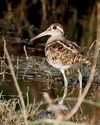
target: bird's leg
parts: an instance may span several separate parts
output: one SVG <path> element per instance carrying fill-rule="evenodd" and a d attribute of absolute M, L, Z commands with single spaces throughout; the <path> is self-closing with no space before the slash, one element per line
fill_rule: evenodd
<path fill-rule="evenodd" d="M 59 70 L 62 72 L 64 80 L 64 91 L 62 99 L 60 100 L 59 104 L 63 104 L 63 102 L 67 94 L 68 81 L 65 74 L 65 70 Z"/>
<path fill-rule="evenodd" d="M 79 73 L 78 77 L 80 86 L 79 94 L 79 98 L 81 96 L 82 92 L 82 74 L 79 68 L 78 70 L 78 75 Z"/>

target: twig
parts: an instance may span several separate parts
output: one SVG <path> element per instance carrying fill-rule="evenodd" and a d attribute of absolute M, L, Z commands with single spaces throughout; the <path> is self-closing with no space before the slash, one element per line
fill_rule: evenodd
<path fill-rule="evenodd" d="M 29 58 L 26 50 L 26 46 L 25 44 L 24 49 L 25 55 L 27 60 L 29 60 Z"/>
<path fill-rule="evenodd" d="M 89 57 L 90 51 L 94 45 L 96 41 L 94 41 L 89 48 L 87 54 Z"/>
<path fill-rule="evenodd" d="M 22 112 L 24 119 L 25 125 L 28 125 L 27 116 L 25 108 L 25 105 L 23 97 L 19 86 L 15 75 L 13 67 L 11 61 L 9 54 L 6 47 L 6 42 L 4 38 L 2 37 L 4 44 L 4 52 L 7 58 L 7 59 L 9 66 L 12 76 L 16 89 L 18 93 L 19 98 L 21 103 L 22 108 Z"/>
<path fill-rule="evenodd" d="M 4 74 L 6 72 L 7 68 L 7 66 L 3 60 L 1 60 L 1 70 L 0 68 L 1 72 L 0 70 L 0 75 Z"/>
<path fill-rule="evenodd" d="M 100 43 L 99 41 L 96 41 L 95 51 L 94 56 L 94 57 L 91 69 L 89 78 L 87 82 L 87 84 L 83 92 L 78 101 L 69 114 L 67 115 L 66 120 L 70 119 L 78 110 L 84 99 L 92 83 L 94 77 L 96 66 L 99 53 Z"/>

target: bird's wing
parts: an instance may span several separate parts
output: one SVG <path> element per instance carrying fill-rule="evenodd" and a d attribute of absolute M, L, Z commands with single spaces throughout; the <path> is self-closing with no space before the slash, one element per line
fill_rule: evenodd
<path fill-rule="evenodd" d="M 58 44 L 61 44 L 67 49 L 71 51 L 72 51 L 72 53 L 76 54 L 80 54 L 84 55 L 83 52 L 82 52 L 80 47 L 75 43 L 68 40 L 64 40 L 60 41 L 56 41 L 60 43 Z"/>

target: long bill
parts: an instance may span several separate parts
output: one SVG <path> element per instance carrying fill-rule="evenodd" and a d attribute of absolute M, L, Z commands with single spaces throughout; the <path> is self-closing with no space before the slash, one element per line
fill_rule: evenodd
<path fill-rule="evenodd" d="M 46 30 L 46 31 L 43 32 L 36 36 L 32 38 L 31 39 L 29 42 L 30 44 L 35 40 L 44 36 L 49 35 L 50 35 L 50 32 Z"/>

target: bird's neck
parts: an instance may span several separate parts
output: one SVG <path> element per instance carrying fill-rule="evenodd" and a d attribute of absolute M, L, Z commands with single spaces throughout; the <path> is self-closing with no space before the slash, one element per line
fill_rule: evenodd
<path fill-rule="evenodd" d="M 56 40 L 64 40 L 64 36 L 62 35 L 52 35 L 47 41 L 46 45 Z"/>

